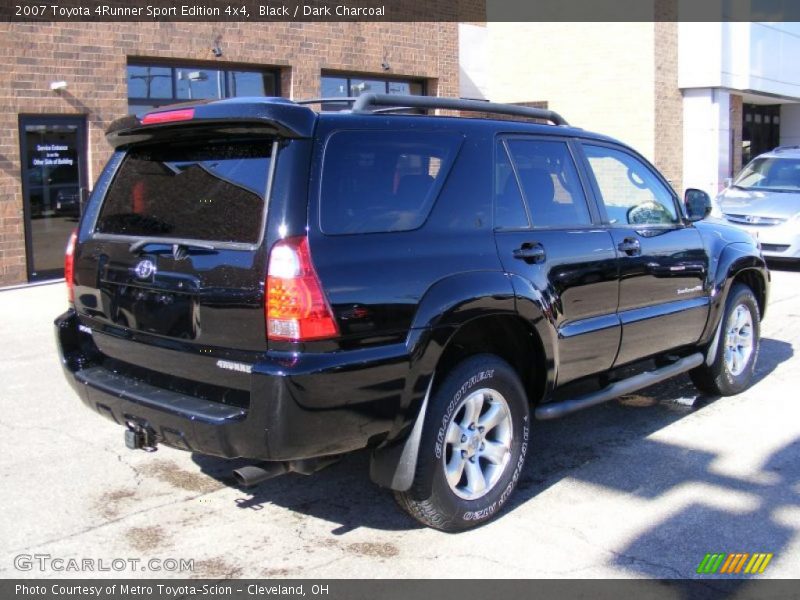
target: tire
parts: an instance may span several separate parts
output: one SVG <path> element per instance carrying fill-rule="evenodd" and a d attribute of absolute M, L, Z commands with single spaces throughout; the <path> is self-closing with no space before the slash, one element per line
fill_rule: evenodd
<path fill-rule="evenodd" d="M 444 531 L 453 532 L 471 528 L 489 521 L 499 513 L 514 489 L 522 471 L 528 447 L 529 433 L 529 414 L 527 397 L 518 376 L 508 363 L 493 355 L 483 354 L 467 358 L 452 369 L 430 399 L 423 429 L 414 481 L 407 492 L 394 492 L 399 505 L 413 517 L 425 525 Z M 448 464 L 451 468 L 451 481 L 446 474 Z M 481 489 L 481 479 L 485 487 Z"/>
<path fill-rule="evenodd" d="M 690 371 L 691 380 L 700 391 L 710 395 L 727 396 L 738 394 L 745 390 L 752 384 L 760 343 L 760 313 L 757 301 L 751 289 L 739 283 L 733 285 L 726 301 L 725 311 L 722 317 L 722 329 L 715 357 L 711 365 L 704 364 Z"/>

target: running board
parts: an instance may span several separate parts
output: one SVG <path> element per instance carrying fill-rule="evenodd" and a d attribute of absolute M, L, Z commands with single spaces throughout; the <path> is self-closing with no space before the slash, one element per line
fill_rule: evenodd
<path fill-rule="evenodd" d="M 537 420 L 546 420 L 559 418 L 580 410 L 594 406 L 665 380 L 699 366 L 704 363 L 705 357 L 700 353 L 695 353 L 659 369 L 642 373 L 614 383 L 598 391 L 568 400 L 546 404 L 537 407 L 534 414 Z"/>

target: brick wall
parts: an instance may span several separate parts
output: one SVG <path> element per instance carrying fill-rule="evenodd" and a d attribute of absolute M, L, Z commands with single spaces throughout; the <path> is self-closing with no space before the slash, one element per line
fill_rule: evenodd
<path fill-rule="evenodd" d="M 595 23 L 488 23 L 490 55 L 493 61 L 489 77 L 489 96 L 493 101 L 510 102 L 532 98 L 546 99 L 550 107 L 564 116 L 571 124 L 612 136 L 630 145 L 654 163 L 680 193 L 682 184 L 683 152 L 682 96 L 678 84 L 678 28 L 676 22 L 649 22 Z M 677 0 L 658 0 L 653 4 L 657 19 L 675 18 Z"/>
<path fill-rule="evenodd" d="M 150 23 L 136 23 L 44 23 L 0 24 L 0 169 L 0 286 L 24 282 L 26 277 L 18 130 L 18 114 L 86 115 L 88 128 L 89 179 L 95 181 L 110 153 L 102 133 L 113 119 L 127 114 L 126 64 L 129 57 L 173 59 L 281 68 L 281 90 L 284 96 L 299 98 L 319 96 L 321 70 L 334 70 L 428 79 L 428 94 L 458 96 L 458 23 Z M 69 87 L 59 94 L 49 91 L 50 81 L 65 80 Z M 210 50 L 216 37 L 220 39 L 223 56 L 215 60 Z M 384 57 L 392 67 L 387 73 L 380 69 Z"/>
<path fill-rule="evenodd" d="M 678 84 L 678 24 L 674 22 L 655 22 L 654 27 L 654 107 L 655 113 L 654 130 L 654 164 L 671 183 L 679 195 L 683 194 L 682 184 L 683 154 L 683 99 Z"/>
<path fill-rule="evenodd" d="M 489 74 L 489 99 L 499 102 L 517 102 L 532 99 L 546 100 L 551 109 L 561 114 L 570 124 L 618 138 L 652 160 L 654 143 L 653 57 L 654 49 L 653 23 L 511 23 L 487 22 L 491 63 Z"/>
<path fill-rule="evenodd" d="M 731 94 L 730 99 L 730 129 L 732 133 L 732 167 L 731 177 L 735 177 L 741 170 L 743 166 L 742 142 L 743 128 L 743 99 L 741 95 Z"/>

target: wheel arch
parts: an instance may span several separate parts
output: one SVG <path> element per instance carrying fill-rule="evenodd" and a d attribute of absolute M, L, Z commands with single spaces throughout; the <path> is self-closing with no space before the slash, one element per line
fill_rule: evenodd
<path fill-rule="evenodd" d="M 547 357 L 543 343 L 535 329 L 519 315 L 503 313 L 477 317 L 461 325 L 453 334 L 444 348 L 436 366 L 436 373 L 447 373 L 459 363 L 474 355 L 488 353 L 500 357 L 512 367 L 523 384 L 529 403 L 538 404 L 544 396 L 547 383 Z M 436 391 L 440 377 L 433 385 L 432 392 Z"/>
<path fill-rule="evenodd" d="M 763 320 L 767 305 L 767 282 L 763 273 L 758 268 L 745 268 L 736 272 L 731 281 L 730 288 L 736 283 L 741 283 L 750 288 L 753 292 L 758 304 L 760 320 Z"/>
<path fill-rule="evenodd" d="M 734 283 L 742 283 L 752 289 L 757 300 L 762 321 L 767 308 L 770 278 L 768 269 L 763 257 L 753 254 L 751 245 L 742 243 L 733 243 L 726 246 L 722 251 L 717 262 L 717 268 L 711 278 L 711 295 L 712 299 L 709 318 L 705 330 L 701 339 L 701 343 L 709 343 L 714 336 L 722 318 L 727 298 Z"/>
<path fill-rule="evenodd" d="M 482 353 L 496 354 L 511 365 L 520 377 L 529 400 L 540 401 L 549 390 L 554 372 L 553 347 L 548 344 L 551 336 L 538 331 L 548 323 L 542 310 L 537 310 L 535 303 L 527 302 L 524 316 L 517 311 L 519 300 L 508 276 L 502 272 L 468 272 L 441 280 L 428 291 L 421 302 L 407 341 L 408 353 L 411 358 L 409 372 L 404 391 L 401 412 L 386 440 L 373 451 L 370 468 L 371 478 L 379 485 L 401 491 L 409 489 L 416 469 L 416 460 L 428 399 L 435 391 L 437 383 L 448 370 L 471 355 Z M 545 373 L 544 377 L 536 377 L 536 373 Z M 525 356 L 532 357 L 526 365 Z"/>

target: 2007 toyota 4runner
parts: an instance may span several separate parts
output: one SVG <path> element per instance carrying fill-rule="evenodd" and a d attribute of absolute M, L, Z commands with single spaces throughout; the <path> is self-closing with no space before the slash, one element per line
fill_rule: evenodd
<path fill-rule="evenodd" d="M 371 447 L 371 478 L 394 491 L 401 506 L 423 523 L 450 532 L 481 524 L 499 513 L 515 487 L 531 443 L 531 420 L 556 418 L 688 371 L 700 391 L 716 395 L 736 394 L 750 385 L 758 352 L 760 323 L 767 303 L 769 274 L 756 242 L 736 227 L 702 221 L 712 206 L 705 192 L 689 189 L 681 202 L 665 179 L 635 151 L 612 139 L 571 127 L 553 111 L 454 99 L 366 94 L 338 112 L 315 112 L 309 105 L 276 98 L 246 98 L 199 103 L 118 119 L 106 134 L 115 151 L 97 183 L 65 256 L 70 308 L 55 323 L 66 378 L 90 408 L 124 427 L 129 448 L 154 448 L 157 443 L 209 455 L 252 458 L 253 464 L 234 473 L 247 486 L 288 470 L 309 474 L 346 452 Z M 422 114 L 430 109 L 482 113 L 480 118 Z M 569 393 L 571 383 L 581 382 L 581 392 Z"/>

